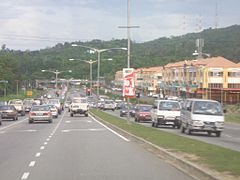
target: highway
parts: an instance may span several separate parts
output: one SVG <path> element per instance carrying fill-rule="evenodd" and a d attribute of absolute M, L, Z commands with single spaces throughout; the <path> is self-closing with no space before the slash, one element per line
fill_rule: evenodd
<path fill-rule="evenodd" d="M 3 121 L 3 125 L 0 128 L 0 165 L 1 179 L 12 180 L 22 179 L 39 180 L 95 180 L 135 180 L 158 179 L 170 180 L 174 179 L 183 180 L 190 180 L 191 178 L 157 157 L 135 142 L 132 142 L 109 129 L 91 117 L 77 116 L 71 118 L 69 114 L 66 110 L 62 115 L 55 119 L 52 124 L 46 123 L 40 123 L 28 124 L 27 117 L 20 117 L 18 121 Z"/>
<path fill-rule="evenodd" d="M 215 134 L 213 134 L 210 136 L 207 135 L 207 133 L 194 133 L 191 135 L 182 134 L 179 129 L 173 129 L 172 126 L 159 126 L 158 129 L 164 131 L 186 137 L 202 141 L 208 143 L 213 144 L 219 146 L 237 151 L 240 151 L 240 125 L 236 124 L 225 123 L 224 130 L 220 138 L 215 136 Z M 117 111 L 104 111 L 107 112 L 120 118 L 119 113 L 120 115 L 119 110 L 115 110 Z M 151 127 L 151 123 L 139 123 L 141 124 L 148 127 Z M 133 117 L 132 119 L 131 117 L 131 121 L 134 121 Z M 126 117 L 123 117 L 124 120 L 126 120 Z"/>

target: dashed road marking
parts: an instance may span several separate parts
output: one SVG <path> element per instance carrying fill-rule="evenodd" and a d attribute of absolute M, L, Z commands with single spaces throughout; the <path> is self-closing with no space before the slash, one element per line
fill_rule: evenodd
<path fill-rule="evenodd" d="M 28 178 L 30 174 L 29 172 L 26 172 L 22 175 L 21 179 L 23 180 L 28 179 Z"/>
<path fill-rule="evenodd" d="M 39 152 L 37 153 L 36 153 L 35 157 L 40 157 L 41 153 Z"/>
<path fill-rule="evenodd" d="M 46 141 L 50 141 L 49 137 L 48 139 L 47 137 Z"/>
<path fill-rule="evenodd" d="M 65 121 L 65 123 L 71 123 L 71 121 Z"/>
<path fill-rule="evenodd" d="M 31 161 L 29 164 L 29 167 L 33 167 L 34 166 L 36 162 L 35 161 Z"/>
<path fill-rule="evenodd" d="M 47 145 L 48 143 L 49 142 L 44 142 L 44 145 Z"/>
<path fill-rule="evenodd" d="M 46 147 L 42 146 L 41 145 L 40 150 L 44 150 L 45 148 Z"/>
<path fill-rule="evenodd" d="M 60 132 L 66 133 L 67 132 L 71 132 L 76 131 L 74 132 L 79 131 L 105 131 L 105 129 L 96 129 L 92 128 L 90 129 L 69 129 L 63 130 Z"/>

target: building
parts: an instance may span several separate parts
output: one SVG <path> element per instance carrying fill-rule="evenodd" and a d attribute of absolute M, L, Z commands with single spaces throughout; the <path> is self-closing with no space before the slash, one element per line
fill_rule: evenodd
<path fill-rule="evenodd" d="M 223 103 L 238 103 L 240 100 L 240 65 L 233 62 L 222 57 L 213 57 L 211 58 L 202 59 L 194 60 L 186 60 L 174 63 L 170 63 L 164 66 L 163 73 L 163 82 L 164 80 L 163 88 L 165 92 L 169 95 L 173 95 L 185 97 L 197 97 L 207 99 L 214 99 L 219 101 Z"/>

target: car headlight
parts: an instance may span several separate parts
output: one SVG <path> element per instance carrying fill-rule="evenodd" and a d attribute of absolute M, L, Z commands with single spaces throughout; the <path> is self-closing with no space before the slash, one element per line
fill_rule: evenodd
<path fill-rule="evenodd" d="M 193 120 L 192 123 L 192 125 L 199 126 L 203 126 L 204 124 L 202 121 L 198 120 Z"/>
<path fill-rule="evenodd" d="M 217 127 L 221 127 L 224 126 L 224 122 L 215 122 L 215 126 Z"/>

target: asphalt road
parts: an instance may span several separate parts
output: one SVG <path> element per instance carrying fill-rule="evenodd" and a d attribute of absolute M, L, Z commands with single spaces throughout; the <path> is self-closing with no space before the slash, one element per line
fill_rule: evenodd
<path fill-rule="evenodd" d="M 69 113 L 65 112 L 64 114 L 55 119 L 52 124 L 46 123 L 40 123 L 28 124 L 27 116 L 19 118 L 19 121 L 3 121 L 3 125 L 0 128 L 0 179 L 9 180 L 25 179 L 36 180 L 95 180 L 135 180 L 158 179 L 171 180 L 173 179 L 184 180 L 192 179 L 146 150 L 141 146 L 115 133 L 92 118 L 81 116 L 70 117 Z"/>
<path fill-rule="evenodd" d="M 221 136 L 222 137 L 216 137 L 214 133 L 210 136 L 207 135 L 207 133 L 203 133 L 199 132 L 200 133 L 194 133 L 193 131 L 193 135 L 190 135 L 182 134 L 179 129 L 174 129 L 170 126 L 161 126 L 157 129 L 161 130 L 175 134 L 186 137 L 202 141 L 208 143 L 223 147 L 237 151 L 240 151 L 240 125 L 237 124 L 233 124 L 225 123 L 224 130 Z M 119 113 L 120 115 L 119 110 L 115 110 L 117 111 L 105 111 L 107 112 L 120 118 Z M 145 126 L 151 127 L 151 123 L 140 123 Z M 132 119 L 131 117 L 131 121 L 134 121 L 133 117 Z M 126 117 L 124 117 L 122 118 L 126 120 Z"/>

